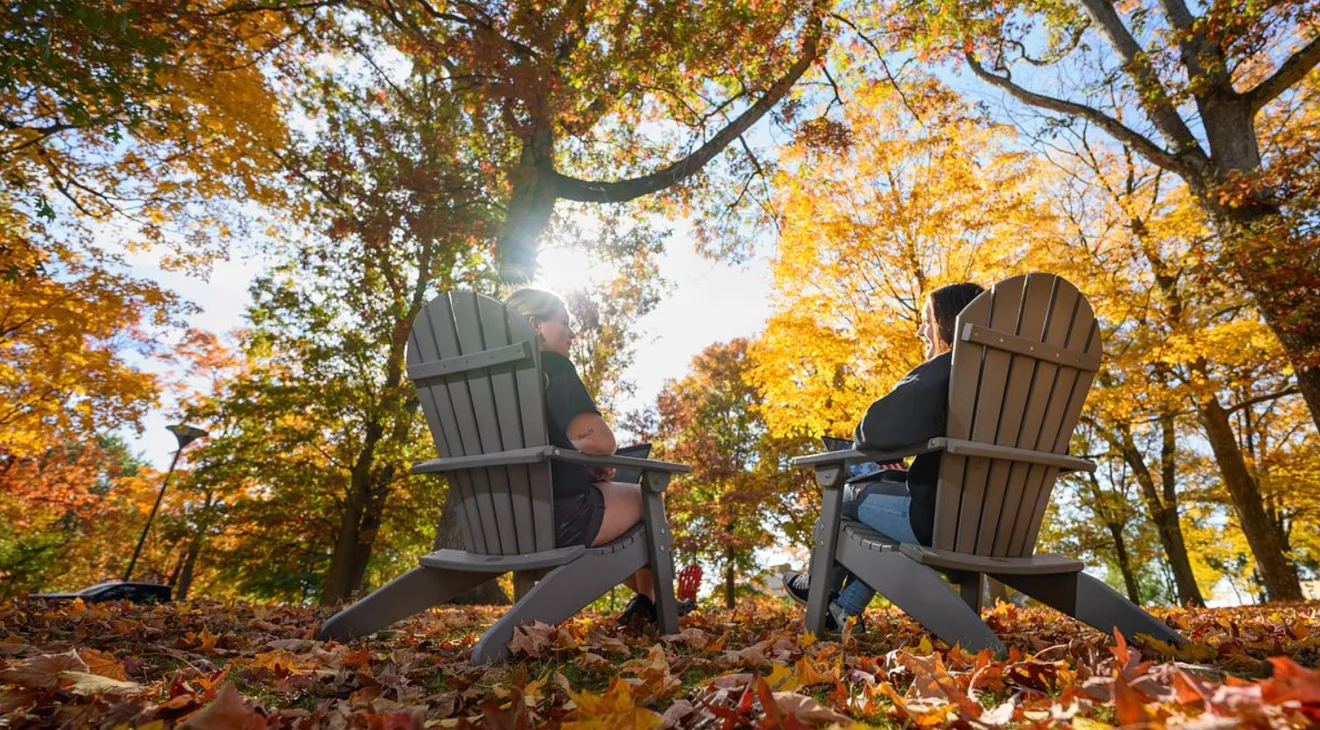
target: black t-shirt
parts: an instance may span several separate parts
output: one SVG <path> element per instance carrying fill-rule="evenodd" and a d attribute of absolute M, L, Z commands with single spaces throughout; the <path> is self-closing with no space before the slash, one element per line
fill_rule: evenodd
<path fill-rule="evenodd" d="M 545 405 L 550 444 L 571 450 L 575 448 L 567 435 L 568 424 L 575 417 L 583 413 L 599 413 L 571 361 L 562 355 L 551 351 L 542 351 L 541 358 L 545 387 Z M 580 496 L 592 482 L 585 466 L 561 462 L 553 462 L 551 470 L 553 494 L 556 499 Z"/>

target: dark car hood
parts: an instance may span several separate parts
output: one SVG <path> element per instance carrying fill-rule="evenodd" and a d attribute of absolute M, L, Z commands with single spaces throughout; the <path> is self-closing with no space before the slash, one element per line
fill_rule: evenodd
<path fill-rule="evenodd" d="M 56 592 L 54 593 L 42 593 L 29 595 L 29 598 L 58 599 L 71 599 L 80 597 L 80 593 L 64 592 Z"/>

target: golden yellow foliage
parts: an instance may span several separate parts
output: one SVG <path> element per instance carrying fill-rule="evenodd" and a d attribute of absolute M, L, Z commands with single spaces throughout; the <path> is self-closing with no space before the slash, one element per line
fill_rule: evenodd
<path fill-rule="evenodd" d="M 920 79 L 900 95 L 888 85 L 863 83 L 845 109 L 852 144 L 823 148 L 802 140 L 786 151 L 782 172 L 775 181 L 782 226 L 773 268 L 776 311 L 752 353 L 756 364 L 750 378 L 766 393 L 766 424 L 777 435 L 802 427 L 814 435 L 849 433 L 866 406 L 923 358 L 916 334 L 926 293 L 939 286 L 968 279 L 986 284 L 1020 270 L 1025 251 L 1048 249 L 1050 214 L 1037 198 L 1029 159 L 1010 149 L 1011 129 L 979 120 L 950 91 L 933 79 Z M 923 118 L 914 122 L 910 108 Z"/>

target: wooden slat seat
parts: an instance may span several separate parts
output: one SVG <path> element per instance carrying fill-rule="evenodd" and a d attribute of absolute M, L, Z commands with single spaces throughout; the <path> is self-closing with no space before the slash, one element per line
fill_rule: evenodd
<path fill-rule="evenodd" d="M 1184 639 L 1084 571 L 1082 563 L 1069 557 L 1035 554 L 1038 532 L 1056 479 L 1068 471 L 1095 471 L 1095 463 L 1067 454 L 1069 442 L 1102 356 L 1099 326 L 1087 299 L 1069 282 L 1051 274 L 1033 273 L 1002 281 L 973 300 L 958 317 L 952 355 L 946 436 L 883 455 L 852 451 L 799 457 L 794 464 L 815 469 L 817 483 L 823 488 L 822 515 L 815 531 L 807 627 L 818 634 L 825 626 L 826 606 L 840 566 L 862 579 L 944 640 L 974 649 L 1004 647 L 978 618 L 982 576 L 992 577 L 1110 633 L 1115 627 L 1130 635 L 1140 632 L 1180 644 Z M 932 546 L 899 545 L 855 522 L 841 521 L 843 465 L 868 458 L 884 461 L 941 450 Z M 960 585 L 960 595 L 951 591 L 934 570 Z"/>

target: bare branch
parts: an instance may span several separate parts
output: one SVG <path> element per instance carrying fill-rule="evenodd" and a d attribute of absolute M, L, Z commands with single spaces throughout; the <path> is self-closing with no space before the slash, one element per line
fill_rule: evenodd
<path fill-rule="evenodd" d="M 1297 394 L 1301 392 L 1296 386 L 1291 386 L 1282 390 L 1275 392 L 1251 398 L 1231 406 L 1226 409 L 1230 414 L 1259 403 L 1276 400 L 1283 397 Z"/>
<path fill-rule="evenodd" d="M 816 13 L 809 21 L 799 58 L 784 75 L 774 82 L 758 100 L 688 156 L 655 172 L 634 178 L 616 181 L 588 181 L 564 175 L 552 169 L 545 172 L 552 179 L 555 195 L 560 198 L 582 202 L 605 203 L 627 201 L 671 187 L 696 173 L 730 143 L 740 136 L 786 96 L 799 79 L 813 65 L 820 55 L 823 26 L 822 14 Z"/>
<path fill-rule="evenodd" d="M 891 85 L 895 90 L 904 106 L 913 116 L 920 125 L 924 127 L 924 122 L 909 101 L 897 79 L 890 69 L 882 51 L 855 23 L 843 15 L 832 13 L 831 17 L 846 25 L 856 33 L 871 49 L 875 53 L 883 71 Z"/>
<path fill-rule="evenodd" d="M 1180 152 L 1199 148 L 1199 143 L 1169 100 L 1165 89 L 1147 59 L 1145 52 L 1125 25 L 1116 8 L 1109 0 L 1078 0 L 1106 38 L 1109 44 L 1123 61 L 1127 72 L 1133 76 L 1139 92 L 1143 98 L 1142 106 L 1161 134 Z"/>
<path fill-rule="evenodd" d="M 1303 79 L 1320 61 L 1320 36 L 1319 35 L 1287 59 L 1272 75 L 1260 82 L 1257 86 L 1243 94 L 1253 114 L 1289 88 Z"/>
<path fill-rule="evenodd" d="M 970 68 L 977 77 L 1006 92 L 1023 103 L 1090 121 L 1121 142 L 1130 145 L 1155 164 L 1181 174 L 1190 174 L 1189 167 L 1174 154 L 1167 151 L 1144 135 L 1128 127 L 1116 119 L 1093 107 L 1040 94 L 1027 90 L 1013 82 L 1010 76 L 1001 76 L 987 71 L 969 51 L 964 57 Z"/>

